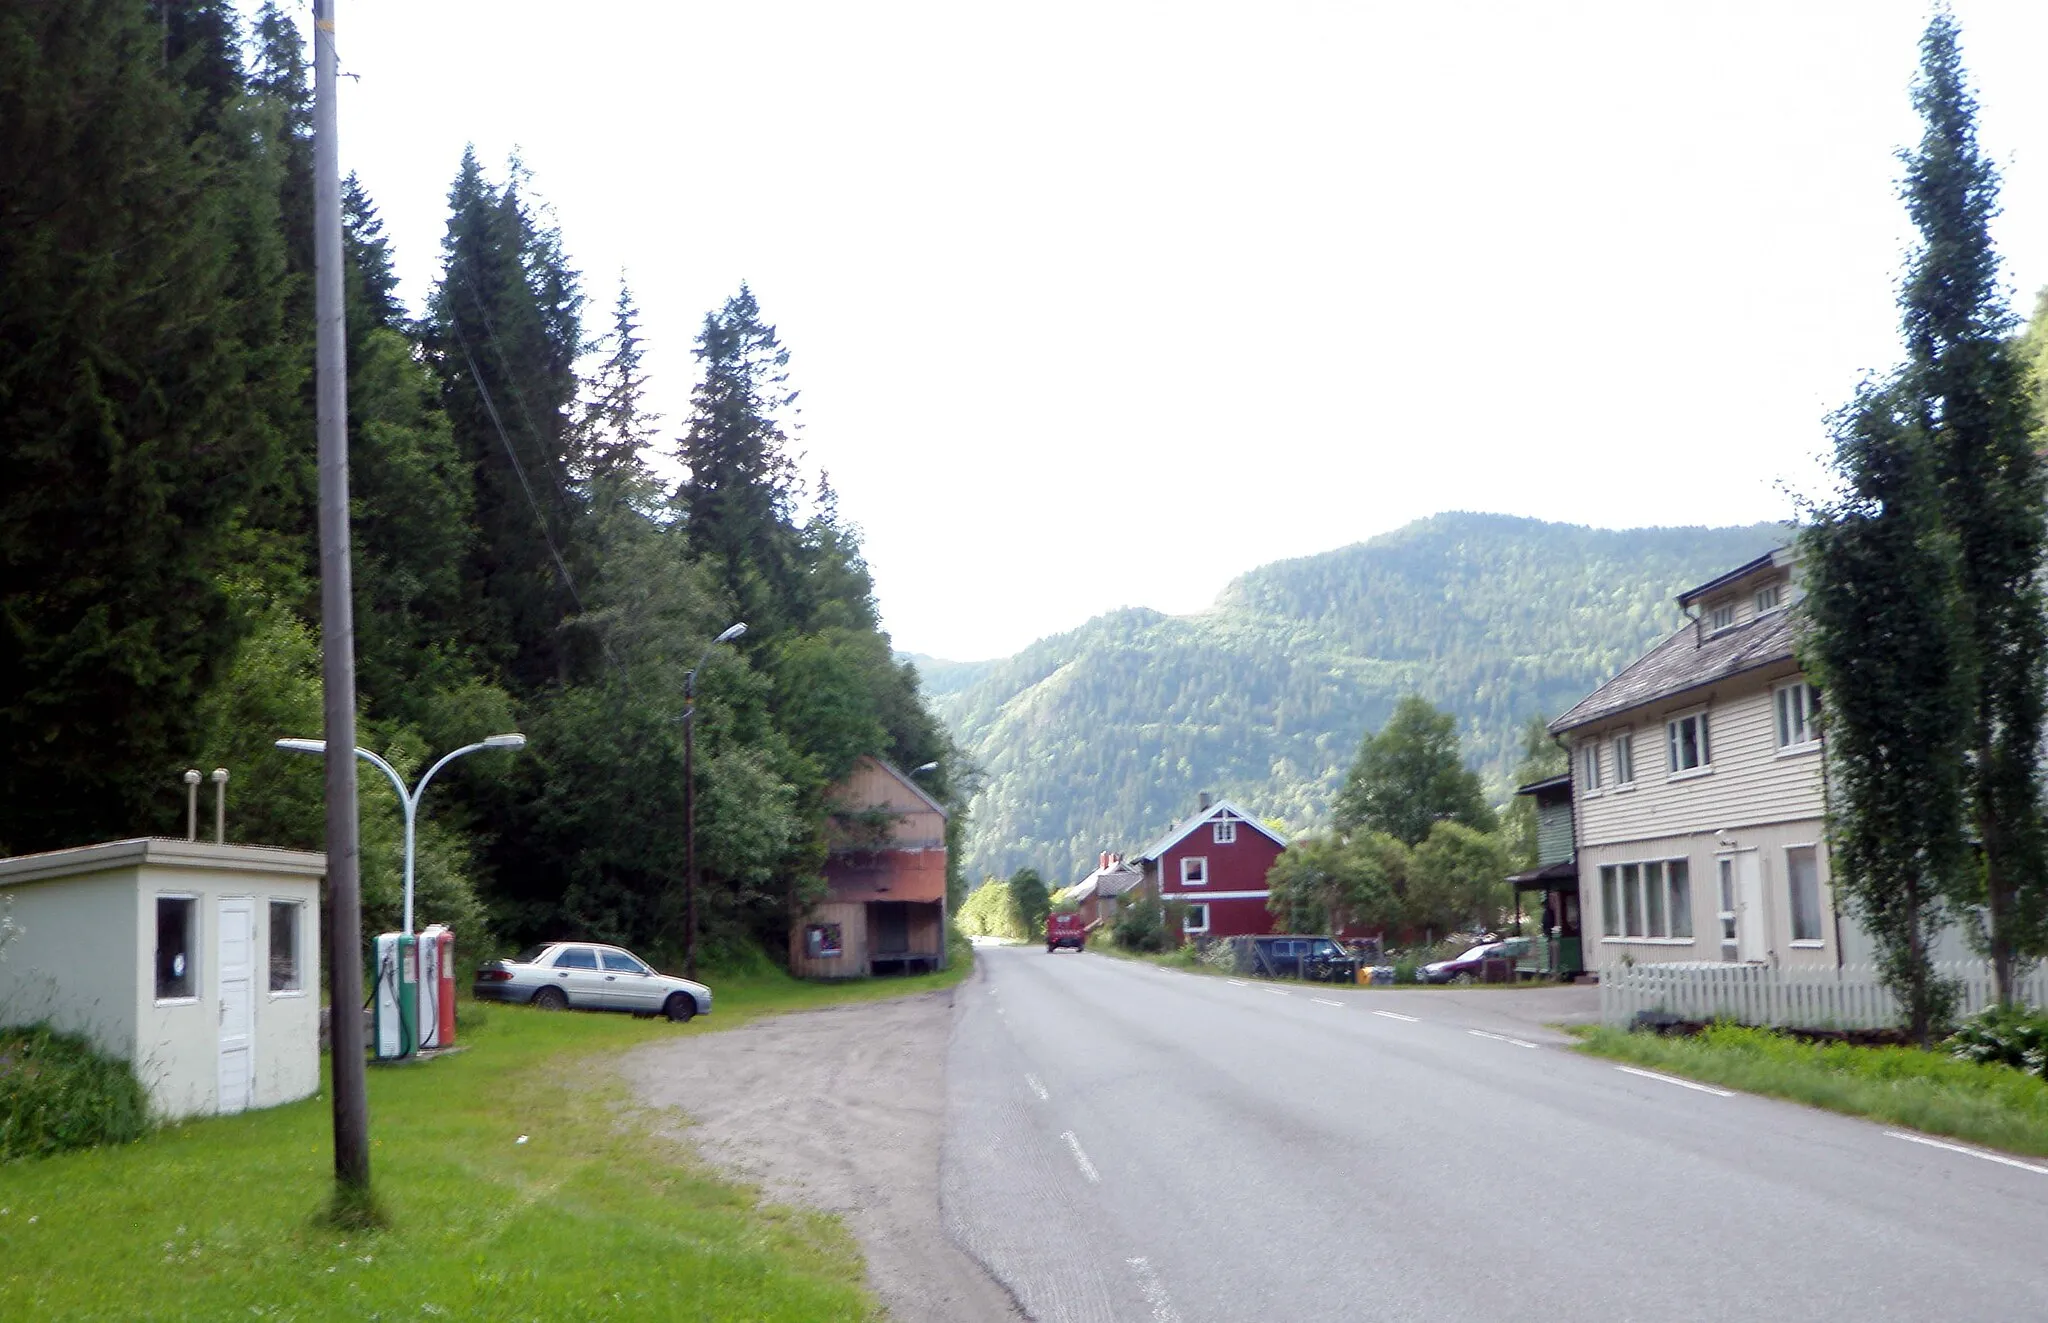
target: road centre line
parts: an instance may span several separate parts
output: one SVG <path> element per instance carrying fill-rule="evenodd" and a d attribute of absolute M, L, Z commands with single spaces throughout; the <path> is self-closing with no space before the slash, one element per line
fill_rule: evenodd
<path fill-rule="evenodd" d="M 1180 1323 L 1180 1317 L 1174 1309 L 1161 1281 L 1145 1257 L 1133 1257 L 1125 1260 L 1138 1278 L 1141 1290 L 1151 1310 L 1151 1316 L 1155 1323 Z"/>
<path fill-rule="evenodd" d="M 1248 985 L 1245 981 L 1234 979 L 1227 979 L 1226 982 L 1233 986 L 1243 987 Z"/>
<path fill-rule="evenodd" d="M 2048 1176 L 2048 1167 L 2022 1161 L 2002 1155 L 1906 1132 L 1886 1131 L 1885 1136 L 1958 1153 Z"/>
<path fill-rule="evenodd" d="M 1378 1016 L 1411 1023 L 1420 1022 L 1417 1017 L 1387 1010 L 1375 1009 L 1372 1013 Z"/>
<path fill-rule="evenodd" d="M 1047 1101 L 1050 1095 L 1035 1075 L 1027 1072 L 1024 1077 L 1027 1084 L 1040 1101 Z"/>
<path fill-rule="evenodd" d="M 1339 1008 L 1343 1008 L 1345 1004 L 1341 1001 L 1316 997 L 1312 997 L 1311 1001 L 1317 1004 Z"/>
<path fill-rule="evenodd" d="M 1099 1183 L 1101 1178 L 1097 1170 L 1085 1154 L 1072 1131 L 1062 1133 L 1062 1138 L 1069 1147 L 1084 1176 L 1090 1183 Z"/>
<path fill-rule="evenodd" d="M 1274 995 L 1285 996 L 1292 995 L 1289 991 L 1283 989 L 1271 988 L 1266 988 L 1262 990 Z"/>
<path fill-rule="evenodd" d="M 1529 1049 L 1536 1049 L 1539 1045 L 1534 1043 L 1504 1035 L 1471 1028 L 1467 1033 L 1483 1038 L 1498 1041 Z"/>
<path fill-rule="evenodd" d="M 1617 1071 L 1722 1097 L 1735 1097 L 1733 1091 L 1720 1089 L 1672 1076 L 1628 1066 L 1616 1066 Z"/>

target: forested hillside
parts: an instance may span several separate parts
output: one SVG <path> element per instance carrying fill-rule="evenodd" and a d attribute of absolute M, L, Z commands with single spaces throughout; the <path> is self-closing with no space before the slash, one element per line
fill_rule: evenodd
<path fill-rule="evenodd" d="M 495 173 L 468 152 L 452 161 L 442 273 L 420 318 L 402 306 L 374 200 L 350 179 L 344 217 L 359 740 L 412 776 L 438 753 L 502 731 L 524 731 L 526 750 L 465 758 L 434 783 L 422 823 L 419 920 L 453 922 L 468 946 L 569 935 L 625 941 L 666 957 L 681 945 L 684 675 L 704 657 L 696 716 L 697 853 L 708 936 L 774 941 L 793 900 L 821 887 L 827 788 L 864 753 L 941 767 L 921 784 L 950 800 L 952 748 L 879 629 L 870 576 L 825 484 L 798 475 L 783 426 L 795 391 L 776 332 L 745 287 L 703 319 L 690 416 L 666 421 L 648 413 L 639 315 L 629 291 L 590 308 L 569 248 L 517 160 Z M 314 462 L 311 119 L 306 54 L 292 17 L 268 3 L 246 28 L 232 0 L 81 0 L 0 8 L 0 273 L 0 855 L 181 829 L 185 767 L 230 769 L 229 836 L 237 840 L 317 849 L 324 827 L 320 762 L 274 748 L 277 738 L 322 733 Z M 401 856 L 398 808 L 388 784 L 366 772 L 362 784 L 365 931 L 394 926 Z M 645 461 L 659 450 L 687 475 L 675 488 L 654 482 Z M 744 619 L 744 638 L 713 646 L 722 629 Z"/>
<path fill-rule="evenodd" d="M 1142 610 L 1115 611 L 994 664 L 922 663 L 935 706 L 982 770 L 984 782 L 972 804 L 967 871 L 974 878 L 1034 865 L 1057 885 L 1075 880 L 1100 850 L 1139 848 L 1210 790 L 1298 830 L 1325 820 L 1331 795 L 1365 735 L 1383 723 L 1402 694 L 1416 692 L 1455 714 L 1476 767 L 1499 797 L 1517 756 L 1517 738 L 1529 715 L 1559 713 L 1680 621 L 1673 595 L 1784 541 L 1782 526 L 1600 530 L 1497 515 L 1452 513 L 1434 517 L 1352 547 L 1259 568 L 1228 585 L 1209 612 L 1180 618 Z"/>

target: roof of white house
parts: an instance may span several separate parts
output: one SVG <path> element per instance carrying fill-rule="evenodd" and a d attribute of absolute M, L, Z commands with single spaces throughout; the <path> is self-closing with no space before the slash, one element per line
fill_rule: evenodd
<path fill-rule="evenodd" d="M 1643 705 L 1662 700 L 1753 670 L 1790 659 L 1794 654 L 1794 613 L 1790 610 L 1776 610 L 1702 637 L 1697 621 L 1682 627 L 1549 725 L 1552 733 L 1561 733 Z M 1761 567 L 1755 562 L 1737 574 L 1751 572 Z M 1725 583 L 1738 576 L 1726 576 L 1714 583 Z"/>
<path fill-rule="evenodd" d="M 96 873 L 143 865 L 204 869 L 214 871 L 296 875 L 314 879 L 325 876 L 327 860 L 324 854 L 254 845 L 229 844 L 148 837 L 101 843 L 0 859 L 0 887 Z"/>
<path fill-rule="evenodd" d="M 1093 871 L 1080 882 L 1062 893 L 1065 899 L 1077 903 L 1093 895 L 1118 896 L 1128 892 L 1142 880 L 1142 872 L 1133 865 L 1126 862 L 1119 861 Z"/>
<path fill-rule="evenodd" d="M 1135 856 L 1142 860 L 1155 860 L 1202 825 L 1228 818 L 1243 822 L 1284 848 L 1289 844 L 1285 837 L 1265 826 L 1244 809 L 1227 800 L 1222 800 L 1168 829 L 1167 833 L 1147 849 Z"/>

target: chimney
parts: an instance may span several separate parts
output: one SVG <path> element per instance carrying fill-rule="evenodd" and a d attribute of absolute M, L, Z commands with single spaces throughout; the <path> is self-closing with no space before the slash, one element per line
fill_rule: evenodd
<path fill-rule="evenodd" d="M 1212 802 L 1210 793 L 1206 791 L 1201 791 L 1198 797 L 1198 810 L 1205 812 L 1211 808 Z"/>
<path fill-rule="evenodd" d="M 1107 851 L 1100 853 L 1099 867 L 1105 869 L 1110 866 L 1112 856 Z"/>

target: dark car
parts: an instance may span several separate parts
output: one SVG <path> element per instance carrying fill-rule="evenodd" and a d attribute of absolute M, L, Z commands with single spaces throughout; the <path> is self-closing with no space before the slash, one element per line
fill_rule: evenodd
<path fill-rule="evenodd" d="M 1477 981 L 1485 975 L 1489 962 L 1507 962 L 1506 979 L 1512 979 L 1512 961 L 1519 956 L 1526 955 L 1529 949 L 1529 938 L 1512 938 L 1507 940 L 1484 943 L 1474 946 L 1455 958 L 1431 963 L 1420 968 L 1417 972 L 1420 981 L 1436 984 Z"/>
<path fill-rule="evenodd" d="M 1356 983 L 1361 961 L 1344 944 L 1330 937 L 1307 935 L 1266 935 L 1232 939 L 1239 944 L 1235 963 L 1239 972 L 1267 977 L 1294 978 L 1317 982 Z"/>

